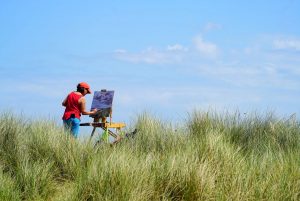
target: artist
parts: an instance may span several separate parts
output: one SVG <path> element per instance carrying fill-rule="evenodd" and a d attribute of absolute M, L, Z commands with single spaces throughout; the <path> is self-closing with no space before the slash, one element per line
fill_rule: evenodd
<path fill-rule="evenodd" d="M 74 92 L 69 93 L 62 103 L 62 105 L 66 107 L 65 110 L 63 117 L 62 116 L 64 127 L 68 130 L 69 130 L 74 137 L 77 138 L 79 133 L 79 129 L 80 119 L 81 115 L 92 115 L 96 114 L 97 110 L 98 109 L 94 109 L 92 112 L 86 111 L 86 102 L 85 95 L 87 94 L 91 94 L 90 86 L 85 82 L 82 82 L 77 85 L 77 91 L 72 91 Z"/>

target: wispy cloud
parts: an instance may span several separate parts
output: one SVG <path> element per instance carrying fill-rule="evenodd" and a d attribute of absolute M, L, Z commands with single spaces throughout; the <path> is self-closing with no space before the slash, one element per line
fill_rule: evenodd
<path fill-rule="evenodd" d="M 211 80 L 218 80 L 228 84 L 233 87 L 241 87 L 246 89 L 247 87 L 265 89 L 267 88 L 271 89 L 298 90 L 298 86 L 300 85 L 300 80 L 296 78 L 292 78 L 289 74 L 293 72 L 288 71 L 279 65 L 275 64 L 267 63 L 255 63 L 249 64 L 238 63 L 231 65 L 223 65 L 217 64 L 206 66 L 201 64 L 195 72 L 196 73 Z M 283 69 L 286 72 L 282 73 Z"/>
<path fill-rule="evenodd" d="M 300 49 L 300 40 L 298 39 L 277 39 L 273 41 L 273 45 L 275 49 L 284 50 L 294 50 L 299 51 Z"/>
<path fill-rule="evenodd" d="M 116 49 L 114 52 L 114 56 L 116 59 L 133 63 L 145 63 L 152 64 L 179 63 L 185 60 L 191 55 L 196 53 L 203 59 L 216 59 L 221 49 L 217 45 L 211 42 L 204 40 L 202 36 L 198 36 L 194 38 L 192 46 L 188 47 L 178 44 L 169 45 L 162 49 L 157 49 L 150 47 L 146 48 L 146 49 L 139 52 L 131 52 L 127 50 L 123 49 Z"/>
<path fill-rule="evenodd" d="M 229 50 L 223 49 L 222 51 L 226 57 L 219 57 L 221 46 L 206 40 L 201 34 L 195 37 L 191 46 L 187 47 L 180 44 L 168 45 L 166 48 L 160 49 L 149 48 L 143 51 L 135 53 L 130 53 L 125 50 L 116 50 L 115 54 L 117 58 L 128 62 L 138 63 L 159 64 L 163 63 L 168 64 L 182 64 L 182 71 L 186 71 L 186 75 L 192 74 L 193 76 L 198 75 L 201 77 L 205 76 L 208 80 L 218 80 L 236 87 L 268 87 L 289 90 L 296 90 L 298 85 L 300 85 L 299 74 L 300 71 L 297 65 L 300 61 L 290 50 L 298 50 L 300 47 L 300 41 L 296 39 L 292 40 L 288 38 L 271 36 L 264 36 L 252 44 L 247 47 L 243 47 Z M 207 27 L 214 27 L 214 25 L 210 25 Z M 272 51 L 278 49 L 283 51 Z"/>
<path fill-rule="evenodd" d="M 222 28 L 222 25 L 216 23 L 208 22 L 204 27 L 204 29 L 203 27 L 204 32 L 212 31 L 213 30 L 217 30 Z"/>
<path fill-rule="evenodd" d="M 163 50 L 155 49 L 150 47 L 140 52 L 133 53 L 129 52 L 128 51 L 123 49 L 119 49 L 114 51 L 115 58 L 119 60 L 121 60 L 134 63 L 143 63 L 154 64 L 173 63 L 177 63 L 182 61 L 186 52 L 188 52 L 188 48 L 185 47 L 179 44 L 174 44 L 176 45 L 172 45 L 166 46 L 168 47 Z"/>
<path fill-rule="evenodd" d="M 187 47 L 177 43 L 169 45 L 165 48 L 161 49 L 157 49 L 149 47 L 139 52 L 131 52 L 125 49 L 117 49 L 113 52 L 116 59 L 133 63 L 144 63 L 153 64 L 176 63 L 181 62 L 187 58 L 191 55 L 196 53 L 203 59 L 216 59 L 220 53 L 220 49 L 217 44 L 209 41 L 205 40 L 201 33 L 193 38 L 191 45 Z M 220 24 L 209 22 L 202 28 L 202 32 L 205 33 L 214 30 L 221 29 L 222 27 Z"/>
<path fill-rule="evenodd" d="M 174 44 L 176 45 L 171 45 L 167 46 L 167 51 L 182 51 L 187 52 L 188 50 L 188 48 L 183 46 L 179 44 Z"/>
<path fill-rule="evenodd" d="M 196 49 L 201 55 L 207 58 L 216 58 L 218 55 L 220 50 L 219 49 L 217 45 L 211 42 L 207 41 L 204 40 L 202 36 L 196 36 L 193 41 Z"/>

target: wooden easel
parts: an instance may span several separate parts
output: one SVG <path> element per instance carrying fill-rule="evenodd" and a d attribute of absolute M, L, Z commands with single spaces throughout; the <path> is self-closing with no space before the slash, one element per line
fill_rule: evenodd
<path fill-rule="evenodd" d="M 93 137 L 97 127 L 98 127 L 104 130 L 104 132 L 101 138 L 104 141 L 108 143 L 109 143 L 109 135 L 115 138 L 115 141 L 112 142 L 113 144 L 119 142 L 122 138 L 122 136 L 120 134 L 120 130 L 126 126 L 125 123 L 113 123 L 112 120 L 112 107 L 108 107 L 110 108 L 99 108 L 96 114 L 95 115 L 91 115 L 89 116 L 93 118 L 93 122 L 91 123 L 81 123 L 80 126 L 93 126 L 93 129 L 91 134 L 90 139 Z M 107 90 L 100 90 L 104 92 Z M 109 116 L 109 121 L 107 121 L 107 119 Z M 110 130 L 112 129 L 115 129 L 115 131 Z"/>

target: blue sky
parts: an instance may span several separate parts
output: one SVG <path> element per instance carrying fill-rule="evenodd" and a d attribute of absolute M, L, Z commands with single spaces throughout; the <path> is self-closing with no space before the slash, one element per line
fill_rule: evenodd
<path fill-rule="evenodd" d="M 0 1 L 0 83 L 2 87 L 2 95 L 0 101 L 0 110 L 8 110 L 34 117 L 50 117 L 59 121 L 64 109 L 60 104 L 66 95 L 76 87 L 77 83 L 83 81 L 88 82 L 93 90 L 109 89 L 115 91 L 113 116 L 116 121 L 128 121 L 143 111 L 148 111 L 162 118 L 173 121 L 184 120 L 188 113 L 196 109 L 206 110 L 210 108 L 222 111 L 238 109 L 243 112 L 272 110 L 281 115 L 286 116 L 300 112 L 300 0 L 236 1 L 232 0 L 206 1 L 187 0 L 145 1 L 130 0 L 126 1 L 68 1 L 16 1 Z M 91 108 L 92 94 L 87 99 L 87 107 Z M 84 117 L 82 121 L 89 121 L 89 117 Z"/>

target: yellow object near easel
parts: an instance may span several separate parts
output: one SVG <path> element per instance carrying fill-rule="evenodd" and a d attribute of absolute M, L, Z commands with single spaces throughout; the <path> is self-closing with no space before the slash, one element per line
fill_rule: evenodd
<path fill-rule="evenodd" d="M 98 127 L 104 130 L 104 132 L 102 135 L 101 140 L 106 142 L 109 143 L 109 136 L 112 136 L 115 140 L 111 143 L 116 143 L 120 141 L 122 138 L 121 129 L 125 127 L 125 123 L 118 123 L 112 122 L 112 103 L 114 92 L 115 91 L 108 91 L 104 89 L 100 91 L 95 91 L 94 94 L 91 110 L 97 109 L 97 113 L 94 115 L 89 115 L 95 120 L 91 123 L 81 123 L 80 126 L 93 126 L 93 129 L 90 138 L 92 138 L 95 132 L 97 127 Z M 107 121 L 108 116 L 109 117 L 109 121 Z M 111 130 L 114 129 L 114 131 Z"/>

